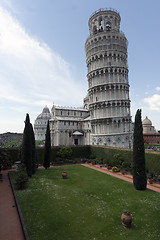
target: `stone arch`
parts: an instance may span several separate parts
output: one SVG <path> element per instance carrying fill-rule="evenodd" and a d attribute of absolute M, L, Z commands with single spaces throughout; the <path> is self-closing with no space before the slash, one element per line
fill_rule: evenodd
<path fill-rule="evenodd" d="M 106 26 L 106 30 L 109 31 L 111 30 L 111 22 L 109 21 L 107 21 L 105 25 Z"/>
<path fill-rule="evenodd" d="M 93 30 L 93 34 L 96 34 L 97 32 L 97 27 L 98 26 L 94 25 Z"/>
<path fill-rule="evenodd" d="M 99 27 L 100 26 L 104 25 L 103 24 L 103 21 L 101 15 L 98 20 Z"/>

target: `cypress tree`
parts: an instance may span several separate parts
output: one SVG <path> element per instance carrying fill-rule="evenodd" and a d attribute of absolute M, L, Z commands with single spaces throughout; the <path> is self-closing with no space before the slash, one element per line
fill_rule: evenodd
<path fill-rule="evenodd" d="M 141 111 L 139 108 L 136 113 L 134 126 L 133 143 L 133 183 L 136 190 L 145 190 L 146 188 L 147 181 L 145 165 L 145 151 L 144 147 L 143 130 L 141 118 Z"/>
<path fill-rule="evenodd" d="M 32 144 L 31 131 L 31 127 L 30 120 L 28 112 L 26 115 L 25 126 L 23 134 L 22 148 L 21 151 L 21 162 L 25 164 L 28 176 L 32 177 Z"/>
<path fill-rule="evenodd" d="M 47 126 L 45 138 L 45 148 L 44 152 L 45 150 L 44 155 L 44 163 L 43 165 L 45 169 L 46 169 L 50 167 L 51 151 L 51 146 L 50 131 L 49 122 L 48 120 Z"/>
<path fill-rule="evenodd" d="M 35 138 L 32 124 L 30 123 L 31 132 L 31 136 L 32 148 L 32 174 L 35 174 L 36 170 L 36 153 L 35 142 Z"/>

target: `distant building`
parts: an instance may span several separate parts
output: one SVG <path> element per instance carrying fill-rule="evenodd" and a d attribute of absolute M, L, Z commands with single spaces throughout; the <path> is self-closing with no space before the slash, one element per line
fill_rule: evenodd
<path fill-rule="evenodd" d="M 148 119 L 147 115 L 146 117 L 142 122 L 143 130 L 144 142 L 148 144 L 160 144 L 160 133 L 156 132 L 156 130 L 154 126 L 152 126 L 152 123 L 150 119 Z"/>
<path fill-rule="evenodd" d="M 142 122 L 143 130 L 143 134 L 151 134 L 156 133 L 155 127 L 151 125 L 153 124 L 152 123 L 150 119 L 148 119 L 147 115 L 146 117 Z"/>
<path fill-rule="evenodd" d="M 41 114 L 39 114 L 35 121 L 34 125 L 35 139 L 35 140 L 40 141 L 45 141 L 45 137 L 47 124 L 48 120 L 52 119 L 51 118 L 51 115 L 49 110 L 47 106 L 45 106 L 45 108 L 43 110 Z"/>

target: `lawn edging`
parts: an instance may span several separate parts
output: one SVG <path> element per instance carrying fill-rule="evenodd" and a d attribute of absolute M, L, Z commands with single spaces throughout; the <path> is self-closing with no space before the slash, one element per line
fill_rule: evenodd
<path fill-rule="evenodd" d="M 10 176 L 10 172 L 8 172 L 8 176 L 11 186 L 12 191 L 16 205 L 17 210 L 18 212 L 19 217 L 23 232 L 25 240 L 29 240 L 28 232 L 27 231 L 24 221 L 20 206 L 19 205 L 17 198 L 16 193 L 14 189 L 14 184 L 13 186 L 12 180 Z"/>

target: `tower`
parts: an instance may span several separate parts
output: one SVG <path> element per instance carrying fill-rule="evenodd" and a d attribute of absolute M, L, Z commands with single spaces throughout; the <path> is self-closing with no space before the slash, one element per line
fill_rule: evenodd
<path fill-rule="evenodd" d="M 130 112 L 129 86 L 128 77 L 127 54 L 127 40 L 124 34 L 120 30 L 120 23 L 121 19 L 119 13 L 112 9 L 100 9 L 91 16 L 88 23 L 89 27 L 90 35 L 86 41 L 85 46 L 86 56 L 88 85 L 89 107 L 91 118 L 91 126 L 92 130 L 91 135 L 91 144 L 96 145 L 103 145 L 130 148 L 132 144 L 132 126 Z"/>

